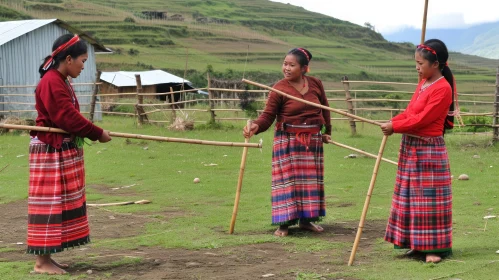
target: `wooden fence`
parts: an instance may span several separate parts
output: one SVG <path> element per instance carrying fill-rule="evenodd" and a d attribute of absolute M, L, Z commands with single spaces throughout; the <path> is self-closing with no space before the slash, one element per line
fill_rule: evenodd
<path fill-rule="evenodd" d="M 88 115 L 92 122 L 96 113 L 134 117 L 139 125 L 146 123 L 170 123 L 174 121 L 178 113 L 195 112 L 207 113 L 208 117 L 195 122 L 206 122 L 246 120 L 245 111 L 239 107 L 241 100 L 240 95 L 243 93 L 251 95 L 250 101 L 257 103 L 259 108 L 263 108 L 268 95 L 267 90 L 243 89 L 213 88 L 208 77 L 208 86 L 204 88 L 166 92 L 160 93 L 143 93 L 140 76 L 136 75 L 136 92 L 118 93 L 100 93 L 98 87 L 101 83 L 98 78 L 94 84 L 82 83 L 74 83 L 75 87 L 82 85 L 93 85 L 93 91 L 78 97 L 90 97 L 91 102 L 80 106 L 89 106 L 89 110 L 81 113 Z M 341 82 L 343 89 L 327 89 L 326 93 L 331 107 L 368 118 L 380 118 L 375 121 L 385 121 L 404 110 L 412 95 L 417 84 L 413 83 L 405 83 L 370 81 L 351 81 L 345 76 Z M 486 127 L 493 128 L 493 140 L 498 142 L 499 134 L 499 115 L 498 111 L 499 103 L 499 67 L 496 84 L 481 85 L 483 93 L 458 93 L 458 104 L 463 108 L 468 108 L 460 112 L 456 125 L 461 126 L 465 125 L 460 118 L 464 117 L 491 118 L 490 122 L 482 123 L 467 123 L 466 126 Z M 18 110 L 6 110 L 0 111 L 0 115 L 12 115 L 16 113 L 35 112 L 33 102 L 7 101 L 0 104 L 21 105 L 30 106 L 30 109 Z M 97 105 L 105 106 L 114 105 L 121 105 L 133 107 L 135 112 L 115 112 L 111 110 L 96 110 Z M 343 117 L 332 116 L 333 121 L 349 121 L 352 133 L 356 134 L 356 125 L 358 121 Z M 179 94 L 180 98 L 175 102 L 164 102 L 149 98 Z M 150 118 L 153 114 L 159 112 L 171 114 L 171 118 L 155 119 Z M 33 94 L 3 94 L 4 97 L 31 97 L 34 101 Z M 34 84 L 26 86 L 0 86 L 0 88 L 35 88 Z M 196 97 L 199 91 L 209 92 L 205 98 Z M 216 115 L 220 112 L 232 113 L 229 117 L 220 117 Z M 379 88 L 387 87 L 391 89 L 370 89 L 374 87 Z M 255 110 L 259 114 L 264 110 Z M 114 99 L 109 101 L 104 100 L 110 98 Z"/>

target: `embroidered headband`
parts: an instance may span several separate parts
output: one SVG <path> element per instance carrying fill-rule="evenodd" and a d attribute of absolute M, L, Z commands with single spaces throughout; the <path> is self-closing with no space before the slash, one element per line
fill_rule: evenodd
<path fill-rule="evenodd" d="M 309 56 L 306 51 L 302 48 L 296 48 L 303 53 L 307 59 L 308 62 L 310 62 L 310 60 Z"/>
<path fill-rule="evenodd" d="M 46 71 L 47 70 L 53 65 L 55 56 L 59 54 L 61 52 L 72 46 L 79 41 L 80 41 L 80 39 L 78 35 L 74 35 L 74 37 L 67 42 L 60 46 L 55 50 L 54 50 L 50 56 L 49 60 L 45 63 L 42 69 Z"/>

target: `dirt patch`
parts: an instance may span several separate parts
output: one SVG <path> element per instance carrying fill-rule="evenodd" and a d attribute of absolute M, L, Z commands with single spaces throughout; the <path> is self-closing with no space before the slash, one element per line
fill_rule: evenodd
<path fill-rule="evenodd" d="M 356 278 L 344 277 L 341 273 L 344 269 L 350 253 L 348 249 L 305 252 L 293 250 L 293 245 L 276 243 L 259 244 L 198 250 L 168 249 L 157 247 L 141 247 L 131 250 L 115 250 L 85 246 L 57 254 L 57 260 L 72 265 L 68 272 L 75 276 L 85 274 L 87 279 L 235 279 L 241 280 L 261 278 L 265 275 L 274 274 L 268 279 L 296 279 L 299 272 L 313 272 L 317 279 L 339 279 L 352 280 Z M 33 256 L 24 254 L 27 224 L 27 201 L 22 201 L 0 205 L 0 250 L 2 250 L 0 261 L 34 261 Z M 115 213 L 103 208 L 89 207 L 89 211 L 92 236 L 101 239 L 125 238 L 143 234 L 145 224 L 154 221 L 157 215 L 165 216 L 165 212 L 152 213 L 137 215 Z M 290 228 L 290 238 L 305 237 L 316 238 L 336 243 L 345 242 L 352 244 L 355 237 L 357 223 L 336 222 L 329 224 L 321 224 L 326 231 L 321 234 L 304 232 L 294 227 Z M 383 236 L 386 221 L 368 222 L 365 227 L 359 249 L 364 253 L 370 252 L 375 240 Z M 262 234 L 249 232 L 244 234 Z M 366 261 L 358 259 L 358 263 Z M 24 244 L 17 245 L 17 241 Z"/>

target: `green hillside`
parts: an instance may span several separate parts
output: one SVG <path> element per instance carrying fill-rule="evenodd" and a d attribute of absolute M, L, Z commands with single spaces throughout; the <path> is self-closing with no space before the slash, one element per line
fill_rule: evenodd
<path fill-rule="evenodd" d="M 202 87 L 206 71 L 211 71 L 214 75 L 228 79 L 252 78 L 262 82 L 272 82 L 281 77 L 280 66 L 284 54 L 291 48 L 298 46 L 308 48 L 314 55 L 311 74 L 319 77 L 328 83 L 338 82 L 345 74 L 351 79 L 363 79 L 401 81 L 416 81 L 413 58 L 413 45 L 389 43 L 379 34 L 368 28 L 305 10 L 299 7 L 263 0 L 197 0 L 173 0 L 169 1 L 155 0 L 134 1 L 118 0 L 28 0 L 22 1 L 0 0 L 1 10 L 17 11 L 15 19 L 20 18 L 17 14 L 35 18 L 59 18 L 90 34 L 115 51 L 113 55 L 98 55 L 97 59 L 99 70 L 127 70 L 164 69 L 191 80 Z M 452 58 L 454 71 L 461 82 L 495 82 L 495 64 L 486 59 L 455 54 Z M 167 19 L 158 19 L 160 13 L 166 13 Z M 157 12 L 153 16 L 143 12 Z"/>

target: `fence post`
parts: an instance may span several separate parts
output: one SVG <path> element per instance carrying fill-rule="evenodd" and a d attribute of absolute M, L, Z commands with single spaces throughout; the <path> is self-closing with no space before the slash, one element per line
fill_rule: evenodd
<path fill-rule="evenodd" d="M 350 86 L 348 82 L 348 77 L 346 76 L 345 75 L 342 79 L 344 89 L 345 89 L 346 102 L 347 104 L 348 111 L 350 114 L 354 114 L 353 104 L 350 92 Z M 356 124 L 353 118 L 349 118 L 350 122 L 351 131 L 352 135 L 356 135 Z"/>
<path fill-rule="evenodd" d="M 141 114 L 145 113 L 143 107 L 141 106 L 143 103 L 143 96 L 141 95 L 142 91 L 141 80 L 140 74 L 137 74 L 135 75 L 136 79 L 136 83 L 137 99 L 137 103 L 135 106 L 138 124 L 140 126 L 143 124 L 144 120 L 144 115 Z"/>
<path fill-rule="evenodd" d="M 171 119 L 171 123 L 172 125 L 175 121 L 176 117 L 175 104 L 172 103 L 175 103 L 174 96 L 174 94 L 170 94 L 172 102 L 171 107 L 171 112 L 172 110 L 171 114 L 172 118 Z M 173 91 L 173 89 L 171 86 L 170 88 L 170 93 L 174 92 Z"/>
<path fill-rule="evenodd" d="M 210 123 L 215 123 L 215 118 L 216 116 L 214 111 L 213 110 L 214 108 L 213 97 L 211 89 L 211 79 L 208 71 L 207 75 L 208 85 L 208 94 L 210 109 L 209 108 L 210 116 Z"/>
<path fill-rule="evenodd" d="M 91 99 L 90 108 L 90 120 L 93 124 L 94 120 L 95 107 L 96 103 L 98 90 L 99 90 L 98 83 L 100 83 L 100 79 L 101 71 L 97 71 L 94 88 Z"/>
<path fill-rule="evenodd" d="M 495 90 L 495 94 L 494 109 L 495 107 L 493 118 L 493 138 L 492 143 L 494 144 L 498 142 L 499 140 L 499 67 L 497 68 L 496 79 Z"/>

